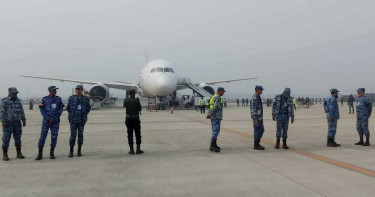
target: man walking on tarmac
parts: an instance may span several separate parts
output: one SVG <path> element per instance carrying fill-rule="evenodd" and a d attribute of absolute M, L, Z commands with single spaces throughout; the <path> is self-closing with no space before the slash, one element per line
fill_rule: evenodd
<path fill-rule="evenodd" d="M 262 86 L 257 85 L 255 88 L 255 93 L 252 97 L 250 101 L 251 117 L 253 121 L 254 129 L 254 149 L 257 150 L 265 150 L 265 148 L 259 144 L 264 132 L 263 117 L 263 110 L 262 101 L 260 96 L 264 90 Z"/>
<path fill-rule="evenodd" d="M 218 87 L 217 92 L 215 95 L 213 95 L 209 102 L 210 106 L 209 112 L 206 117 L 207 119 L 211 119 L 212 129 L 212 133 L 211 144 L 209 150 L 215 152 L 220 152 L 220 147 L 217 146 L 217 138 L 220 132 L 220 129 L 221 121 L 223 117 L 223 101 L 221 97 L 222 96 L 223 96 L 226 91 L 223 87 Z"/>

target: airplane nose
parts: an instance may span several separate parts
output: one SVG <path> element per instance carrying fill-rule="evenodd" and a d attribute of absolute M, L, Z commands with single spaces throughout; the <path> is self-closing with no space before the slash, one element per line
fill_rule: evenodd
<path fill-rule="evenodd" d="M 158 77 L 156 81 L 156 86 L 158 90 L 161 94 L 166 94 L 166 95 L 173 91 L 174 84 L 171 83 L 173 83 L 171 79 L 167 76 L 166 75 L 162 75 Z"/>

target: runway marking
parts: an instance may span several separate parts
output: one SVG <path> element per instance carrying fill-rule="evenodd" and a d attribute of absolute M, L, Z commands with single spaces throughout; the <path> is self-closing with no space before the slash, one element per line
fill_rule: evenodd
<path fill-rule="evenodd" d="M 289 150 L 300 155 L 314 159 L 339 167 L 349 170 L 375 178 L 375 171 L 357 166 L 347 163 L 343 162 L 333 159 L 320 155 L 306 151 L 300 149 L 290 148 Z M 237 130 L 229 128 L 221 127 L 221 129 L 226 131 L 232 133 L 245 137 L 249 138 L 253 138 L 253 135 Z M 179 115 L 176 114 L 177 116 L 195 121 L 206 125 L 210 126 L 212 125 L 204 121 L 192 118 Z M 274 141 L 263 138 L 261 141 L 264 143 L 274 146 L 275 142 Z"/>

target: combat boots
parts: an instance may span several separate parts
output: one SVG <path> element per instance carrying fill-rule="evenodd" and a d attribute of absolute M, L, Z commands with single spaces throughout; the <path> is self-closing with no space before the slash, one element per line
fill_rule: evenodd
<path fill-rule="evenodd" d="M 360 136 L 360 141 L 354 144 L 357 145 L 363 145 L 364 143 L 363 139 L 363 135 Z"/>
<path fill-rule="evenodd" d="M 82 146 L 82 144 L 78 144 L 77 156 L 79 157 L 82 156 L 81 150 Z"/>
<path fill-rule="evenodd" d="M 35 160 L 42 160 L 43 158 L 43 148 L 39 148 L 39 151 L 37 157 L 36 156 Z"/>
<path fill-rule="evenodd" d="M 74 146 L 70 146 L 70 150 L 68 158 L 69 156 L 70 158 L 75 156 L 73 154 L 74 150 Z"/>
<path fill-rule="evenodd" d="M 25 159 L 25 158 L 22 153 L 21 151 L 21 147 L 16 147 L 17 153 L 17 158 L 20 159 Z"/>
<path fill-rule="evenodd" d="M 8 153 L 8 149 L 7 148 L 3 148 L 3 161 L 9 161 Z"/>
<path fill-rule="evenodd" d="M 288 145 L 287 144 L 287 139 L 283 139 L 283 149 L 289 149 Z"/>
<path fill-rule="evenodd" d="M 136 154 L 143 154 L 144 153 L 140 148 L 140 144 L 137 144 L 137 147 Z"/>
<path fill-rule="evenodd" d="M 361 146 L 370 146 L 369 137 L 370 136 L 366 136 L 366 142 Z"/>
<path fill-rule="evenodd" d="M 330 147 L 337 147 L 337 146 L 334 142 L 333 138 L 327 138 L 327 146 Z"/>
<path fill-rule="evenodd" d="M 335 143 L 336 147 L 340 147 L 341 145 L 337 143 L 336 142 L 334 138 L 332 138 L 333 143 L 334 145 Z"/>
<path fill-rule="evenodd" d="M 277 138 L 276 142 L 275 149 L 279 149 L 280 145 L 280 138 Z"/>
<path fill-rule="evenodd" d="M 217 149 L 221 150 L 221 148 L 217 145 L 217 141 L 214 141 L 214 145 Z"/>
<path fill-rule="evenodd" d="M 211 141 L 211 144 L 209 150 L 212 152 L 220 152 L 220 148 L 219 150 L 216 146 L 215 147 L 216 141 Z"/>
<path fill-rule="evenodd" d="M 133 155 L 135 154 L 133 145 L 129 145 L 130 149 L 130 152 L 129 150 L 128 154 Z"/>
<path fill-rule="evenodd" d="M 54 148 L 51 148 L 50 151 L 50 159 L 55 159 L 54 150 Z"/>
<path fill-rule="evenodd" d="M 264 147 L 260 145 L 260 140 L 254 140 L 254 150 L 265 150 L 265 148 Z"/>

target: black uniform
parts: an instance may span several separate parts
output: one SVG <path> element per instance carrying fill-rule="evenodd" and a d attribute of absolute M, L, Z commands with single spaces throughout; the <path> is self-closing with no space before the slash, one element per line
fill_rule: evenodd
<path fill-rule="evenodd" d="M 135 96 L 131 96 L 124 101 L 124 105 L 126 109 L 126 119 L 125 123 L 127 127 L 128 138 L 128 142 L 129 146 L 133 146 L 134 143 L 133 138 L 133 130 L 134 130 L 136 138 L 136 144 L 139 145 L 141 144 L 141 128 L 139 114 L 142 109 L 141 105 L 138 99 L 135 98 Z"/>

